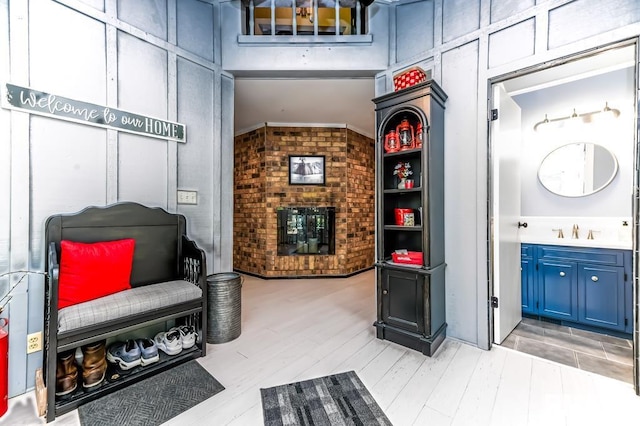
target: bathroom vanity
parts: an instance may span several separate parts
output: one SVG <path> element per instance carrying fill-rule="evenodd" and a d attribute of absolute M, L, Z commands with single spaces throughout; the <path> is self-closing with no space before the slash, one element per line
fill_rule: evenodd
<path fill-rule="evenodd" d="M 604 332 L 611 330 L 623 333 L 632 333 L 632 250 L 562 245 L 521 243 L 522 291 L 522 313 L 559 320 L 568 325 L 572 323 L 593 327 Z"/>

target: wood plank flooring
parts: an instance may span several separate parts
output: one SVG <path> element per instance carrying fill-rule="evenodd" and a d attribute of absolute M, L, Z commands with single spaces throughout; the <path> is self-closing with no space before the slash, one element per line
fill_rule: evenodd
<path fill-rule="evenodd" d="M 208 346 L 208 355 L 198 361 L 225 386 L 225 390 L 166 423 L 170 426 L 199 424 L 216 425 L 263 425 L 259 389 L 354 369 L 395 426 L 413 425 L 505 425 L 509 426 L 635 424 L 640 420 L 640 397 L 636 396 L 630 384 L 498 346 L 486 351 L 448 337 L 433 358 L 392 343 L 376 339 L 373 324 L 375 317 L 375 271 L 368 271 L 347 279 L 311 279 L 265 280 L 245 276 L 242 292 L 242 335 L 232 342 Z M 0 425 L 32 425 L 45 423 L 36 417 L 33 391 L 10 400 L 10 411 L 0 419 Z M 76 411 L 56 419 L 55 425 L 80 425 Z"/>

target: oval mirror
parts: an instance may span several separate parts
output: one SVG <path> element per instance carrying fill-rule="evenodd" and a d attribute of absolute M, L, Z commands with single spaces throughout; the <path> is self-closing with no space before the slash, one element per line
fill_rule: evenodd
<path fill-rule="evenodd" d="M 558 195 L 569 197 L 577 197 L 589 195 L 599 191 L 606 187 L 616 176 L 618 168 L 618 164 L 614 155 L 603 146 L 592 143 L 572 143 L 557 148 L 545 157 L 538 170 L 538 179 L 547 190 Z"/>

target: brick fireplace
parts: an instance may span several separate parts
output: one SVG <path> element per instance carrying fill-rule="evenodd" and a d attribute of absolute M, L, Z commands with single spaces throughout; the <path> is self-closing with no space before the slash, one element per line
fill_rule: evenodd
<path fill-rule="evenodd" d="M 267 278 L 309 276 L 346 276 L 371 267 L 374 261 L 375 230 L 375 176 L 374 140 L 347 127 L 292 127 L 267 124 L 235 137 L 234 192 L 234 241 L 233 258 L 235 270 Z M 290 208 L 335 208 L 335 239 L 333 255 L 321 249 L 316 253 L 307 252 L 302 255 L 285 255 L 279 246 L 278 212 Z M 289 159 L 290 155 L 325 156 L 325 185 L 289 185 Z"/>

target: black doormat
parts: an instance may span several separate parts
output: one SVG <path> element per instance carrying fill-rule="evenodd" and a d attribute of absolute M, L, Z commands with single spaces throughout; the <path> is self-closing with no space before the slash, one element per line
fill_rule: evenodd
<path fill-rule="evenodd" d="M 223 390 L 225 388 L 195 360 L 191 360 L 122 389 L 78 407 L 81 426 L 111 426 L 116 425 L 139 426 L 155 426 L 163 423 Z"/>
<path fill-rule="evenodd" d="M 278 386 L 261 390 L 264 422 L 266 426 L 287 425 L 312 425 L 321 426 L 344 425 L 392 425 L 354 371 L 349 372 Z"/>

